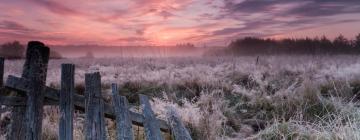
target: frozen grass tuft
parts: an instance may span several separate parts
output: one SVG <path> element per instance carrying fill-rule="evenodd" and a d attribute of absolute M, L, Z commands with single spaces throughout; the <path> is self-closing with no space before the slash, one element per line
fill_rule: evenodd
<path fill-rule="evenodd" d="M 360 139 L 360 112 L 358 108 L 354 107 L 352 103 L 340 103 L 339 101 L 335 101 L 338 106 L 336 107 L 339 109 L 338 112 L 331 113 L 323 117 L 319 117 L 319 121 L 311 122 L 305 120 L 301 117 L 294 117 L 287 121 L 274 120 L 267 128 L 261 131 L 256 135 L 247 139 L 262 139 L 266 140 L 289 139 L 305 139 L 328 140 L 335 140 L 339 139 L 354 140 Z"/>

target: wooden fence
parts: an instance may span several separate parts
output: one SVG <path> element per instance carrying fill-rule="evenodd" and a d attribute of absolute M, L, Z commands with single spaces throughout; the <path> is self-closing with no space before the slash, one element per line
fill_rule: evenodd
<path fill-rule="evenodd" d="M 58 105 L 60 109 L 59 132 L 59 140 L 73 140 L 73 118 L 74 110 L 85 110 L 85 116 L 84 132 L 86 140 L 106 140 L 105 117 L 115 120 L 116 124 L 116 140 L 130 140 L 134 139 L 132 124 L 136 125 L 143 126 L 145 131 L 145 138 L 149 140 L 163 140 L 161 131 L 170 132 L 175 140 L 191 140 L 190 134 L 179 119 L 178 115 L 173 108 L 168 107 L 167 117 L 166 121 L 156 118 L 150 105 L 148 96 L 144 95 L 139 95 L 140 104 L 142 109 L 142 114 L 130 111 L 128 101 L 125 96 L 120 96 L 118 90 L 117 84 L 112 83 L 112 104 L 106 103 L 101 94 L 101 77 L 99 72 L 89 73 L 85 74 L 85 96 L 75 93 L 74 80 L 75 64 L 61 64 L 61 85 L 60 89 L 56 89 L 46 86 L 46 76 L 50 50 L 42 42 L 32 41 L 27 44 L 26 59 L 21 77 L 17 77 L 9 75 L 5 83 L 3 83 L 4 67 L 4 59 L 0 57 L 0 105 L 12 106 L 11 113 L 11 123 L 6 138 L 8 140 L 41 140 L 43 105 Z M 18 92 L 16 96 L 5 96 L 3 90 L 9 90 Z"/>

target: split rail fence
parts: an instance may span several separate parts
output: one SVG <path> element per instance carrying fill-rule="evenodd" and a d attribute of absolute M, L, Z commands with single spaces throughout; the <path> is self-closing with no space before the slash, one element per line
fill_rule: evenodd
<path fill-rule="evenodd" d="M 156 118 L 149 102 L 149 97 L 145 95 L 139 95 L 140 104 L 142 109 L 142 114 L 129 110 L 129 104 L 127 98 L 119 95 L 118 88 L 116 83 L 112 83 L 112 104 L 106 103 L 101 94 L 101 77 L 99 72 L 89 73 L 85 74 L 85 96 L 75 93 L 74 82 L 75 64 L 61 64 L 61 83 L 60 90 L 46 86 L 46 79 L 49 56 L 50 49 L 40 42 L 36 41 L 32 41 L 27 44 L 26 58 L 21 77 L 9 75 L 5 83 L 3 83 L 4 73 L 4 59 L 0 57 L 0 105 L 11 106 L 11 123 L 6 138 L 8 140 L 41 140 L 43 109 L 43 105 L 58 105 L 60 109 L 59 132 L 59 140 L 73 140 L 73 124 L 74 110 L 81 110 L 85 111 L 85 117 L 84 132 L 86 140 L 103 140 L 107 139 L 105 118 L 109 118 L 115 120 L 116 126 L 116 140 L 130 140 L 134 139 L 133 129 L 132 125 L 144 126 L 146 140 L 163 140 L 162 131 L 171 133 L 174 140 L 191 140 L 190 134 L 184 126 L 177 114 L 172 107 L 167 108 L 167 121 Z M 3 94 L 5 90 L 16 91 L 17 96 L 8 96 Z"/>

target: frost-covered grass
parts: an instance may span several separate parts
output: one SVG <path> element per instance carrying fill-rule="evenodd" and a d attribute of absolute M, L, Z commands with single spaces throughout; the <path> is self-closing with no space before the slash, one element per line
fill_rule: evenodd
<path fill-rule="evenodd" d="M 85 72 L 100 71 L 102 76 L 103 94 L 108 100 L 110 93 L 110 84 L 116 82 L 122 87 L 120 94 L 127 96 L 131 103 L 136 104 L 137 100 L 136 94 L 147 94 L 154 98 L 152 104 L 154 110 L 160 118 L 165 118 L 165 106 L 174 106 L 195 139 L 271 139 L 360 139 L 360 111 L 358 106 L 360 87 L 360 56 L 343 55 L 345 56 L 260 56 L 258 64 L 255 57 L 229 57 L 201 58 L 197 57 L 189 58 L 131 58 L 73 59 L 51 60 L 49 66 L 47 84 L 59 88 L 60 68 L 61 63 L 74 63 L 76 67 L 76 90 L 82 94 Z M 57 113 L 47 113 L 44 122 L 44 136 L 48 139 L 56 138 L 57 128 Z M 6 61 L 6 75 L 21 75 L 23 61 Z M 75 135 L 77 139 L 83 139 L 82 128 L 83 117 L 81 113 L 77 113 L 75 128 Z M 113 130 L 114 126 L 113 122 L 108 119 L 109 138 L 114 136 Z M 57 110 L 46 108 L 47 111 Z"/>

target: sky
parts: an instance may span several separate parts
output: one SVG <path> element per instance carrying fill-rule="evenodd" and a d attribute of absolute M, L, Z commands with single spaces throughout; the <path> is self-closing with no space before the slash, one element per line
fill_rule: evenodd
<path fill-rule="evenodd" d="M 248 36 L 276 38 L 289 38 L 312 37 L 325 35 L 332 39 L 342 33 L 345 37 L 352 38 L 360 32 L 360 0 L 0 0 L 0 42 L 17 40 L 24 43 L 30 40 L 40 40 L 47 44 L 60 45 L 74 44 L 79 45 L 89 44 L 108 45 L 171 45 L 188 42 L 201 46 L 209 46 L 226 45 L 234 39 Z"/>

